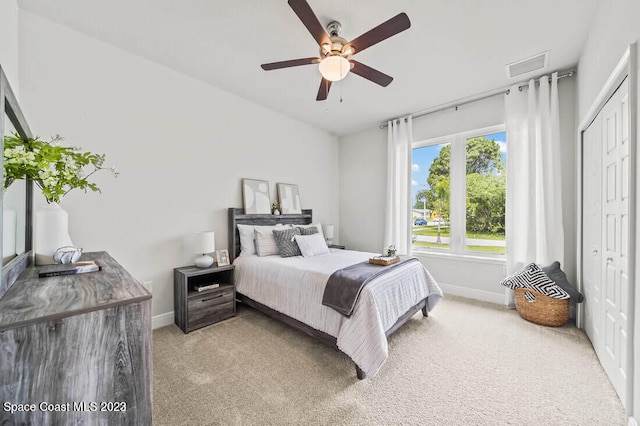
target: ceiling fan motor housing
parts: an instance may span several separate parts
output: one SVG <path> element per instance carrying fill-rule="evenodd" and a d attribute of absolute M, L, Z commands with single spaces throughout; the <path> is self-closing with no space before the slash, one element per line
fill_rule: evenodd
<path fill-rule="evenodd" d="M 327 26 L 327 30 L 330 36 L 330 43 L 325 43 L 320 46 L 320 55 L 323 59 L 328 56 L 335 56 L 339 55 L 345 57 L 345 58 L 354 54 L 355 50 L 352 48 L 344 49 L 348 42 L 347 40 L 339 36 L 341 29 L 341 23 L 337 21 L 332 21 Z"/>

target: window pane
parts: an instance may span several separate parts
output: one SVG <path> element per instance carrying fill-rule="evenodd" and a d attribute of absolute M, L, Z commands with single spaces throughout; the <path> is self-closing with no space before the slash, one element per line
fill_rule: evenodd
<path fill-rule="evenodd" d="M 413 203 L 412 220 L 413 226 L 412 233 L 413 249 L 429 248 L 450 249 L 449 219 L 450 203 L 450 144 L 447 143 L 412 149 L 412 195 Z"/>
<path fill-rule="evenodd" d="M 505 216 L 506 194 L 506 136 L 505 132 L 466 139 L 466 250 L 471 251 L 493 253 L 505 253 Z"/>

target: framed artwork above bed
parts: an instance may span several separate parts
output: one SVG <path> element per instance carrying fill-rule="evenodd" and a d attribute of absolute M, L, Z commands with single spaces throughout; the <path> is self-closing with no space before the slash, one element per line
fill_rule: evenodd
<path fill-rule="evenodd" d="M 268 181 L 242 178 L 242 189 L 244 209 L 245 214 L 271 214 L 271 205 Z"/>
<path fill-rule="evenodd" d="M 281 183 L 277 183 L 277 189 L 278 199 L 282 209 L 281 214 L 301 214 L 302 212 L 299 193 L 297 185 L 293 184 Z"/>

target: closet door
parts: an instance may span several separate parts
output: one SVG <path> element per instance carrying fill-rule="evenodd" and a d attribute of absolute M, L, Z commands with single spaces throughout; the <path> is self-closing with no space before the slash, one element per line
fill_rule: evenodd
<path fill-rule="evenodd" d="M 583 240 L 582 252 L 584 305 L 584 328 L 598 354 L 602 352 L 602 346 L 601 330 L 602 326 L 601 282 L 602 270 L 602 169 L 602 121 L 600 116 L 583 132 L 583 216 L 582 220 L 583 228 L 582 236 Z"/>
<path fill-rule="evenodd" d="M 628 79 L 624 81 L 604 106 L 592 124 L 583 134 L 583 238 L 582 257 L 585 300 L 585 330 L 591 341 L 603 367 L 613 384 L 621 400 L 625 402 L 628 376 L 628 361 L 627 356 L 629 320 L 627 311 L 629 283 L 629 197 L 630 193 L 629 162 Z"/>
<path fill-rule="evenodd" d="M 627 308 L 628 303 L 629 239 L 629 173 L 628 80 L 625 80 L 602 110 L 603 186 L 602 213 L 603 219 L 602 248 L 603 290 L 602 294 L 603 320 L 602 332 L 604 351 L 599 355 L 602 364 L 613 383 L 622 401 L 624 401 L 627 376 L 628 315 Z"/>

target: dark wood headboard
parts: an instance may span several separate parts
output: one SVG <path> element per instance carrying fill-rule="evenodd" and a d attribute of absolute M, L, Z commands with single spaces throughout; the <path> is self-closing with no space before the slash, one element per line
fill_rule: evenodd
<path fill-rule="evenodd" d="M 282 215 L 262 214 L 244 214 L 244 209 L 240 208 L 228 208 L 228 227 L 229 249 L 229 254 L 231 263 L 240 254 L 240 239 L 237 224 L 251 225 L 270 226 L 278 224 L 296 224 L 307 225 L 312 223 L 312 209 L 303 209 L 301 214 L 286 214 Z"/>

